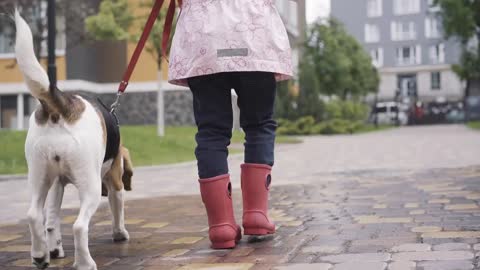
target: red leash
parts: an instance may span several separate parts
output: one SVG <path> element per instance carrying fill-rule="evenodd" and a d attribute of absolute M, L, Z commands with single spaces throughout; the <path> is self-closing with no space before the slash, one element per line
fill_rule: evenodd
<path fill-rule="evenodd" d="M 165 0 L 156 0 L 151 12 L 145 25 L 142 34 L 133 54 L 131 58 L 128 66 L 118 87 L 117 97 L 115 101 L 111 107 L 111 112 L 114 113 L 119 104 L 119 100 L 120 96 L 124 93 L 129 83 L 130 78 L 134 70 L 140 56 L 144 48 L 153 27 L 159 14 Z M 162 39 L 162 52 L 164 58 L 167 59 L 167 51 L 176 7 L 176 0 L 170 0 L 170 2 L 167 13 L 165 21 L 164 29 Z M 178 0 L 180 8 L 182 4 L 182 0 Z"/>

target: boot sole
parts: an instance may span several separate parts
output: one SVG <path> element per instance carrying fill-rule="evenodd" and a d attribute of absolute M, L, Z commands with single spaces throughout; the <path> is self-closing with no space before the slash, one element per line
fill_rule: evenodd
<path fill-rule="evenodd" d="M 230 241 L 229 241 L 217 243 L 212 243 L 212 249 L 231 249 L 235 248 L 237 242 L 234 240 Z"/>
<path fill-rule="evenodd" d="M 244 228 L 244 235 L 252 235 L 256 236 L 267 235 L 273 234 L 276 232 L 270 230 L 258 228 Z"/>

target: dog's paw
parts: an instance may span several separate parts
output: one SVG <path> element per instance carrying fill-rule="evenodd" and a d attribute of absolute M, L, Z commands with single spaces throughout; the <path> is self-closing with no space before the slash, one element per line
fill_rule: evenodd
<path fill-rule="evenodd" d="M 92 261 L 92 262 L 88 264 L 86 264 L 74 263 L 73 268 L 77 270 L 97 270 L 97 267 L 93 260 Z"/>
<path fill-rule="evenodd" d="M 39 258 L 33 258 L 33 265 L 37 267 L 39 269 L 46 269 L 49 265 L 49 264 L 48 260 L 46 256 Z"/>
<path fill-rule="evenodd" d="M 129 234 L 127 230 L 123 229 L 123 230 L 116 232 L 114 232 L 112 236 L 115 243 L 116 242 L 121 242 L 129 240 Z"/>
<path fill-rule="evenodd" d="M 65 254 L 63 248 L 61 247 L 59 248 L 55 248 L 54 250 L 50 251 L 50 258 L 53 259 L 58 259 L 65 258 Z"/>

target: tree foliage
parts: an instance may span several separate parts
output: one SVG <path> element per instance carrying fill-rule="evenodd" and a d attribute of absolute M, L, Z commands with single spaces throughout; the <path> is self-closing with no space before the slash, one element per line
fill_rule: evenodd
<path fill-rule="evenodd" d="M 480 0 L 435 0 L 433 5 L 437 5 L 441 8 L 440 15 L 442 19 L 446 39 L 451 38 L 455 38 L 459 40 L 461 44 L 463 53 L 462 54 L 459 65 L 455 65 L 453 69 L 458 75 L 459 77 L 467 82 L 467 90 L 468 90 L 468 86 L 472 80 L 480 80 L 480 4 Z M 465 96 L 469 96 L 467 91 Z"/>
<path fill-rule="evenodd" d="M 317 23 L 313 25 L 309 33 L 304 52 L 304 57 L 300 67 L 300 78 L 303 91 L 310 91 L 315 92 L 320 95 L 337 96 L 343 99 L 360 97 L 372 92 L 376 92 L 379 84 L 379 77 L 377 72 L 372 63 L 371 59 L 360 44 L 352 36 L 347 33 L 342 25 L 337 21 L 332 19 L 326 24 Z"/>
<path fill-rule="evenodd" d="M 141 15 L 133 16 L 133 7 L 129 6 L 128 0 L 104 0 L 101 5 L 99 13 L 86 19 L 86 27 L 89 34 L 96 40 L 128 40 L 133 42 L 137 42 L 143 31 L 144 25 L 147 20 L 155 0 L 144 0 L 140 1 L 137 7 L 143 11 Z M 159 71 L 161 68 L 162 57 L 163 55 L 162 46 L 163 30 L 168 6 L 164 6 L 160 12 L 153 27 L 146 46 L 146 51 L 152 55 L 156 60 Z M 174 29 L 175 25 L 171 27 Z"/>
<path fill-rule="evenodd" d="M 97 40 L 126 40 L 130 38 L 129 30 L 133 22 L 134 18 L 128 4 L 128 0 L 105 0 L 101 2 L 98 14 L 86 18 L 85 23 L 87 32 L 93 36 Z"/>

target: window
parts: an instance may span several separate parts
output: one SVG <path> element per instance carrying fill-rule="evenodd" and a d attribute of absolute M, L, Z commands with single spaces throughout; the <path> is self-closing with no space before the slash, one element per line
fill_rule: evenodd
<path fill-rule="evenodd" d="M 428 0 L 428 7 L 430 12 L 439 12 L 441 10 L 440 7 L 441 6 L 435 5 L 434 0 Z"/>
<path fill-rule="evenodd" d="M 417 46 L 410 46 L 397 48 L 396 53 L 396 57 L 397 65 L 410 65 L 421 64 L 421 48 L 418 44 Z"/>
<path fill-rule="evenodd" d="M 429 55 L 431 63 L 435 64 L 444 63 L 445 61 L 445 45 L 442 43 L 435 45 L 430 47 L 429 51 Z"/>
<path fill-rule="evenodd" d="M 367 16 L 370 17 L 378 17 L 382 16 L 383 3 L 381 2 L 384 0 L 368 0 L 367 3 Z"/>
<path fill-rule="evenodd" d="M 13 22 L 6 16 L 2 16 L 0 13 L 0 57 L 8 57 L 6 58 L 14 57 L 14 52 L 15 30 Z M 56 44 L 57 54 L 64 54 L 66 47 L 66 35 L 65 30 L 66 26 L 65 17 L 59 15 L 56 20 L 57 31 L 56 40 Z M 34 35 L 37 28 L 32 22 L 38 18 L 46 15 L 47 3 L 42 1 L 39 9 L 34 11 L 25 12 L 23 14 L 26 18 L 27 22 L 30 26 Z M 46 57 L 47 53 L 47 40 L 45 37 L 41 44 L 41 55 Z M 47 27 L 45 26 L 42 33 L 42 36 L 47 37 Z M 44 20 L 45 25 L 47 20 Z"/>
<path fill-rule="evenodd" d="M 379 29 L 377 25 L 367 24 L 365 26 L 365 41 L 368 43 L 372 43 L 379 42 L 380 40 L 380 33 Z"/>
<path fill-rule="evenodd" d="M 440 90 L 441 88 L 441 73 L 439 72 L 432 72 L 431 75 L 431 89 L 434 90 Z"/>
<path fill-rule="evenodd" d="M 425 20 L 425 36 L 428 38 L 440 38 L 441 36 L 441 24 L 439 18 L 435 17 L 427 17 Z"/>
<path fill-rule="evenodd" d="M 14 52 L 14 40 L 15 32 L 13 23 L 6 17 L 8 16 L 1 16 L 0 14 L 0 54 L 13 54 Z"/>
<path fill-rule="evenodd" d="M 393 21 L 391 24 L 391 39 L 394 41 L 415 40 L 417 36 L 416 31 L 415 23 L 413 22 L 397 22 Z"/>
<path fill-rule="evenodd" d="M 419 13 L 420 11 L 420 0 L 394 0 L 394 14 L 397 15 L 402 15 Z"/>
<path fill-rule="evenodd" d="M 377 68 L 382 67 L 383 65 L 384 57 L 383 48 L 379 48 L 377 49 L 371 50 L 370 55 L 372 59 L 372 64 Z"/>

